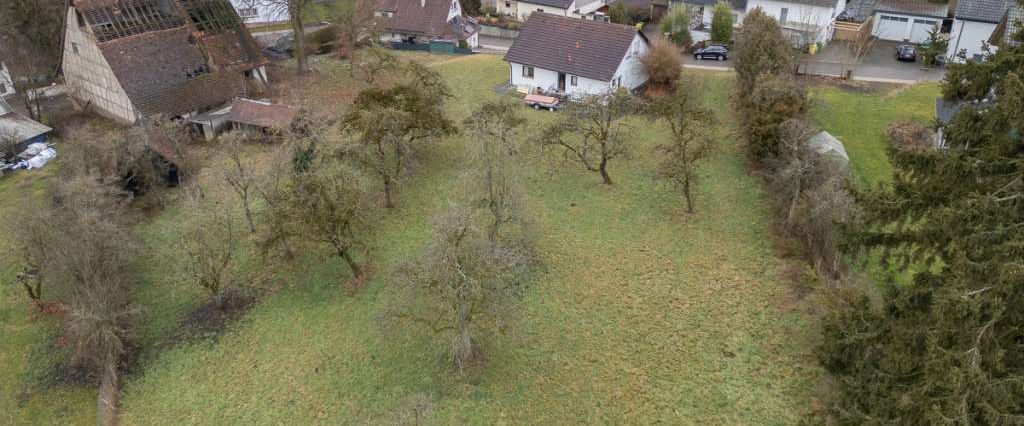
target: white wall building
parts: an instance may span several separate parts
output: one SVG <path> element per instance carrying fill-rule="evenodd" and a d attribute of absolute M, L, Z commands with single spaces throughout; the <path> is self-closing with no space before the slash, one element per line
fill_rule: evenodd
<path fill-rule="evenodd" d="M 990 38 L 1011 5 L 1008 0 L 959 0 L 956 6 L 947 55 L 948 60 L 955 61 L 961 61 L 965 58 L 979 60 L 985 56 Z M 996 48 L 992 45 L 989 50 L 994 52 Z"/>
<path fill-rule="evenodd" d="M 563 94 L 572 97 L 606 93 L 619 87 L 634 91 L 644 85 L 648 79 L 640 64 L 640 59 L 649 51 L 649 42 L 643 34 L 628 26 L 541 13 L 535 13 L 523 26 L 518 37 L 504 58 L 509 64 L 509 80 L 511 85 L 522 91 L 532 93 L 538 92 Z"/>
<path fill-rule="evenodd" d="M 883 0 L 876 6 L 873 23 L 872 34 L 881 40 L 904 41 L 912 43 L 920 43 L 928 38 L 928 32 L 941 23 L 948 14 L 948 5 L 932 3 L 926 0 Z"/>
<path fill-rule="evenodd" d="M 545 13 L 562 16 L 580 18 L 593 13 L 606 3 L 601 0 L 546 0 L 512 1 L 498 0 L 499 4 L 499 11 L 513 16 L 522 21 L 526 21 L 532 13 L 537 12 Z"/>
<path fill-rule="evenodd" d="M 826 43 L 832 39 L 835 19 L 846 7 L 846 0 L 749 0 L 747 6 L 747 12 L 759 7 L 767 14 L 776 18 L 786 33 L 793 38 L 795 44 Z"/>
<path fill-rule="evenodd" d="M 231 2 L 242 21 L 248 26 L 255 26 L 285 22 L 289 21 L 289 14 L 287 8 L 278 3 L 267 0 L 231 0 Z"/>

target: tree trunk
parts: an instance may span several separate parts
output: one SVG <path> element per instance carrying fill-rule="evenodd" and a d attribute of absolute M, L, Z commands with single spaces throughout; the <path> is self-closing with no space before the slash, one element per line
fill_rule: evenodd
<path fill-rule="evenodd" d="M 117 424 L 119 391 L 118 376 L 116 365 L 109 365 L 102 368 L 103 371 L 98 394 L 97 426 L 112 426 Z"/>
<path fill-rule="evenodd" d="M 297 75 L 304 75 L 307 70 L 307 60 L 304 45 L 304 33 L 302 13 L 303 13 L 302 7 L 297 6 L 292 8 L 291 15 L 291 21 L 295 42 L 295 47 L 294 51 L 297 64 Z M 298 2 L 293 1 L 293 4 L 300 4 Z"/>
<path fill-rule="evenodd" d="M 451 358 L 454 366 L 461 372 L 472 362 L 475 356 L 475 351 L 469 329 L 469 313 L 470 311 L 468 303 L 461 303 L 458 307 L 457 320 L 457 334 L 454 336 L 451 348 Z"/>
<path fill-rule="evenodd" d="M 350 268 L 354 276 L 357 280 L 363 278 L 363 272 L 359 265 L 356 263 L 347 250 L 338 250 L 339 255 L 347 264 Z"/>
<path fill-rule="evenodd" d="M 686 179 L 683 184 L 683 189 L 686 202 L 687 208 L 688 213 L 692 214 L 695 212 L 693 206 L 693 200 L 691 187 L 691 183 L 689 179 Z"/>
<path fill-rule="evenodd" d="M 392 181 L 390 176 L 384 175 L 384 207 L 390 209 L 395 207 L 392 200 Z"/>
<path fill-rule="evenodd" d="M 607 158 L 602 158 L 601 162 L 599 166 L 599 171 L 602 178 L 604 184 L 610 185 L 614 184 L 610 177 L 607 171 Z"/>
<path fill-rule="evenodd" d="M 254 234 L 256 231 L 256 229 L 251 209 L 248 192 L 243 194 L 243 204 L 245 216 L 250 232 Z"/>

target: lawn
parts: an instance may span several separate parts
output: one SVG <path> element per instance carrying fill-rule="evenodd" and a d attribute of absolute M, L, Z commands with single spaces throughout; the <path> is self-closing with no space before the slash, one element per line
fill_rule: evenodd
<path fill-rule="evenodd" d="M 453 137 L 427 147 L 423 163 L 397 194 L 398 208 L 382 216 L 372 255 L 374 278 L 356 293 L 346 293 L 338 284 L 348 278 L 345 266 L 326 252 L 304 252 L 290 265 L 275 265 L 272 273 L 258 274 L 274 291 L 221 337 L 170 346 L 162 344 L 183 316 L 204 300 L 202 294 L 174 273 L 181 210 L 173 194 L 159 215 L 138 227 L 145 246 L 139 295 L 143 318 L 139 335 L 145 347 L 139 372 L 129 377 L 124 389 L 122 424 L 340 424 L 389 423 L 409 414 L 415 405 L 427 408 L 427 424 L 577 424 L 582 423 L 795 424 L 812 408 L 819 371 L 812 352 L 815 325 L 794 306 L 792 290 L 780 276 L 788 261 L 778 258 L 772 247 L 767 199 L 757 179 L 749 174 L 736 136 L 724 132 L 704 172 L 695 215 L 686 215 L 680 195 L 656 180 L 654 146 L 668 133 L 663 126 L 635 120 L 635 150 L 631 158 L 612 162 L 610 172 L 617 185 L 605 187 L 597 176 L 557 160 L 555 153 L 527 152 L 532 165 L 527 175 L 528 213 L 536 229 L 538 255 L 544 267 L 533 275 L 509 331 L 484 338 L 487 365 L 480 374 L 455 378 L 443 360 L 446 346 L 420 328 L 387 326 L 380 316 L 395 298 L 392 287 L 396 266 L 416 253 L 429 238 L 429 217 L 443 210 L 461 168 L 463 138 Z M 0 312 L 5 332 L 13 329 L 15 340 L 0 348 L 0 410 L 10 423 L 90 424 L 95 410 L 92 391 L 63 387 L 43 392 L 22 405 L 7 392 L 25 382 L 19 369 L 32 349 L 46 340 L 42 328 L 24 321 L 25 306 L 11 301 L 20 294 L 6 286 Z M 497 56 L 477 55 L 433 63 L 446 77 L 455 94 L 448 109 L 451 118 L 461 120 L 479 103 L 500 96 L 492 89 L 504 80 L 507 69 Z M 731 74 L 702 74 L 708 101 L 724 124 L 733 122 L 728 111 Z M 553 113 L 526 111 L 531 123 L 523 136 L 529 140 Z M 216 167 L 208 167 L 199 178 L 216 187 Z M 323 73 L 333 79 L 345 79 L 345 73 Z"/>
<path fill-rule="evenodd" d="M 860 184 L 871 186 L 890 181 L 892 177 L 892 168 L 887 156 L 888 138 L 885 132 L 890 123 L 901 121 L 907 121 L 930 125 L 935 116 L 934 104 L 935 98 L 941 95 L 939 83 L 922 83 L 910 86 L 902 85 L 895 86 L 885 85 L 879 89 L 866 91 L 845 89 L 832 86 L 820 86 L 811 91 L 815 103 L 813 114 L 819 125 L 842 141 L 851 161 L 852 171 Z"/>

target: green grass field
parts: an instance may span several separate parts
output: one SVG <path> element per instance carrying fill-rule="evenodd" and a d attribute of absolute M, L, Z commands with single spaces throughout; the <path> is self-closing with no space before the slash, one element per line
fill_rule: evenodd
<path fill-rule="evenodd" d="M 410 413 L 412 404 L 429 400 L 427 424 L 576 424 L 580 423 L 795 424 L 813 405 L 819 370 L 813 356 L 814 324 L 795 307 L 793 292 L 780 276 L 787 263 L 775 254 L 769 235 L 770 218 L 765 193 L 748 170 L 737 137 L 725 131 L 699 185 L 697 215 L 686 215 L 680 195 L 655 179 L 653 146 L 668 133 L 662 126 L 637 119 L 633 157 L 611 163 L 612 188 L 574 164 L 564 164 L 552 153 L 528 152 L 534 166 L 527 174 L 528 213 L 537 231 L 541 270 L 535 273 L 508 333 L 484 336 L 488 365 L 477 375 L 454 379 L 443 360 L 447 346 L 420 328 L 387 327 L 380 317 L 395 297 L 391 287 L 396 266 L 417 253 L 429 238 L 429 217 L 444 209 L 461 168 L 463 138 L 455 137 L 430 145 L 420 168 L 399 190 L 398 208 L 382 216 L 372 255 L 373 279 L 355 294 L 348 294 L 338 285 L 348 278 L 346 268 L 326 251 L 306 252 L 290 265 L 273 265 L 258 276 L 276 290 L 220 337 L 172 346 L 163 344 L 185 314 L 203 302 L 203 294 L 175 271 L 180 221 L 179 197 L 169 194 L 166 209 L 137 228 L 145 246 L 138 299 L 143 311 L 139 334 L 143 349 L 140 372 L 125 380 L 122 420 L 124 424 L 388 424 Z M 20 287 L 0 286 L 0 321 L 4 331 L 0 348 L 0 424 L 94 424 L 95 391 L 63 386 L 32 392 L 33 377 L 53 356 L 32 360 L 46 350 L 57 324 L 29 322 Z M 500 96 L 491 89 L 504 80 L 506 68 L 497 56 L 476 55 L 433 64 L 447 79 L 455 94 L 448 109 L 451 119 L 461 120 L 478 104 Z M 708 102 L 723 123 L 731 123 L 728 96 L 732 88 L 731 74 L 701 74 Z M 39 191 L 46 176 L 24 175 L 0 181 L 0 193 Z M 552 113 L 526 111 L 531 124 L 523 135 L 528 141 Z M 821 96 L 828 102 L 883 102 L 825 90 Z M 821 123 L 844 141 L 861 136 L 856 129 Z M 208 166 L 199 178 L 216 187 L 216 166 Z M 848 146 L 851 156 L 878 146 L 862 136 L 863 147 Z M 13 265 L 2 270 L 7 283 L 15 271 Z M 17 260 L 17 253 L 6 252 L 7 264 Z M 14 206 L 7 204 L 0 211 L 7 218 Z M 259 265 L 247 262 L 254 275 Z"/>
<path fill-rule="evenodd" d="M 812 91 L 812 98 L 816 102 L 813 114 L 819 125 L 842 141 L 851 159 L 851 169 L 860 184 L 872 186 L 890 181 L 892 177 L 892 168 L 887 156 L 888 138 L 885 132 L 891 122 L 906 121 L 930 125 L 935 116 L 934 101 L 941 93 L 938 83 L 924 83 L 910 86 L 889 86 L 884 90 L 865 93 L 849 91 L 834 87 L 819 87 Z"/>

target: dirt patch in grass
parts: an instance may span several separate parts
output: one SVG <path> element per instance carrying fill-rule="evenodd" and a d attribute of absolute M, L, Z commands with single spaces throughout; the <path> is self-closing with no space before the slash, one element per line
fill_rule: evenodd
<path fill-rule="evenodd" d="M 850 80 L 832 77 L 803 75 L 798 77 L 799 81 L 810 86 L 827 87 L 834 87 L 845 92 L 863 94 L 885 93 L 897 89 L 903 85 L 889 83 L 873 82 Z"/>
<path fill-rule="evenodd" d="M 257 296 L 236 290 L 229 290 L 222 295 L 219 303 L 214 299 L 207 301 L 189 313 L 182 321 L 177 331 L 169 339 L 173 344 L 203 337 L 216 337 L 224 331 L 228 325 L 240 318 L 251 308 L 256 304 Z"/>

